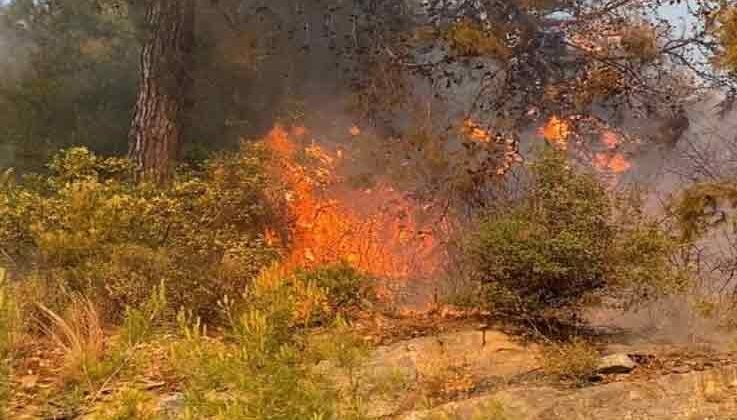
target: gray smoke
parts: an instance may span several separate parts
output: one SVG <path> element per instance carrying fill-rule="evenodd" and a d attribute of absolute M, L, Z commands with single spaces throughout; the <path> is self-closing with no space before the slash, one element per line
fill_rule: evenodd
<path fill-rule="evenodd" d="M 19 22 L 14 24 L 7 21 L 0 4 L 0 83 L 7 83 L 15 81 L 23 72 L 27 67 L 30 44 L 26 40 L 21 40 L 18 36 L 18 31 L 23 29 L 25 23 Z"/>

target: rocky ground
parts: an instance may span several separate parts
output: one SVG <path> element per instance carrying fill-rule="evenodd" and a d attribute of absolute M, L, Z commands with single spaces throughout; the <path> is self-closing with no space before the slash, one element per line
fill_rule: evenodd
<path fill-rule="evenodd" d="M 634 339 L 619 334 L 603 340 L 598 350 L 603 357 L 598 374 L 584 387 L 565 384 L 546 376 L 542 371 L 540 345 L 484 325 L 473 319 L 444 314 L 392 318 L 373 316 L 359 321 L 358 326 L 376 346 L 352 379 L 324 364 L 317 367 L 333 375 L 336 382 L 345 386 L 358 380 L 371 418 L 404 420 L 437 419 L 456 420 L 595 419 L 667 420 L 674 419 L 737 419 L 737 355 L 707 343 L 656 343 L 641 337 Z M 31 350 L 26 360 L 25 373 L 16 377 L 15 413 L 12 418 L 77 418 L 47 407 L 42 410 L 32 398 L 54 388 L 45 379 L 53 376 L 54 354 L 45 354 L 39 349 L 37 354 Z M 176 415 L 183 398 L 175 380 L 155 361 L 167 355 L 152 346 L 147 378 L 130 378 L 160 395 L 159 406 L 162 411 Z"/>

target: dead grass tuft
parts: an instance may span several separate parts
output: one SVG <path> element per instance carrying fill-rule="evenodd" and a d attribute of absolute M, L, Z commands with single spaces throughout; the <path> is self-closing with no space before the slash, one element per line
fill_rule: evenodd
<path fill-rule="evenodd" d="M 598 351 L 588 342 L 579 338 L 574 338 L 570 342 L 550 344 L 542 348 L 541 360 L 542 368 L 545 373 L 561 381 L 573 383 L 577 385 L 582 385 L 589 381 L 596 371 L 600 358 Z"/>
<path fill-rule="evenodd" d="M 65 379 L 72 381 L 90 380 L 90 372 L 96 368 L 101 361 L 104 354 L 104 333 L 99 312 L 93 302 L 86 298 L 75 298 L 69 306 L 64 317 L 39 303 L 39 307 L 47 320 L 40 322 L 41 328 L 48 336 L 64 353 L 64 367 Z"/>

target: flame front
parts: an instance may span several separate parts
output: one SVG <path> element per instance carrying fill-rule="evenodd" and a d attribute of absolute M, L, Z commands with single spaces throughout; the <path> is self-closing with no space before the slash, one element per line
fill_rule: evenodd
<path fill-rule="evenodd" d="M 331 153 L 314 144 L 307 147 L 299 147 L 296 142 L 307 134 L 305 129 L 294 129 L 291 134 L 281 127 L 276 127 L 267 135 L 266 144 L 276 154 L 275 167 L 277 174 L 290 189 L 287 199 L 289 211 L 294 219 L 291 226 L 289 251 L 283 264 L 292 268 L 345 262 L 366 273 L 383 278 L 405 279 L 431 276 L 440 266 L 437 242 L 432 230 L 420 223 L 421 205 L 382 181 L 370 189 L 356 189 L 347 187 L 343 178 L 338 175 L 337 167 L 346 153 Z"/>

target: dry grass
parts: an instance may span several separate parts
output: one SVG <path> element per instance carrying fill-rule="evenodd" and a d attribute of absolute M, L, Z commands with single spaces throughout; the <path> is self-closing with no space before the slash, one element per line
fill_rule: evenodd
<path fill-rule="evenodd" d="M 418 371 L 419 387 L 421 392 L 426 400 L 431 403 L 451 399 L 459 395 L 465 394 L 473 390 L 475 386 L 475 381 L 472 374 L 469 370 L 466 361 L 460 358 L 448 354 L 447 350 L 440 344 L 440 348 L 435 352 L 425 355 L 417 364 Z"/>
<path fill-rule="evenodd" d="M 90 372 L 101 362 L 104 352 L 104 333 L 99 312 L 93 302 L 86 298 L 78 298 L 73 300 L 64 317 L 39 303 L 39 307 L 46 318 L 46 322 L 40 322 L 41 326 L 48 336 L 64 353 L 65 380 L 85 380 L 90 381 Z"/>
<path fill-rule="evenodd" d="M 580 385 L 588 382 L 595 372 L 601 356 L 591 344 L 584 340 L 579 338 L 575 338 L 569 342 L 560 344 L 552 344 L 545 346 L 542 350 L 541 361 L 543 370 L 546 374 L 565 382 L 570 382 Z"/>
<path fill-rule="evenodd" d="M 694 394 L 695 397 L 709 403 L 718 404 L 730 401 L 736 401 L 735 387 L 737 387 L 737 371 L 732 370 L 726 371 L 718 370 L 706 373 L 699 377 Z"/>

